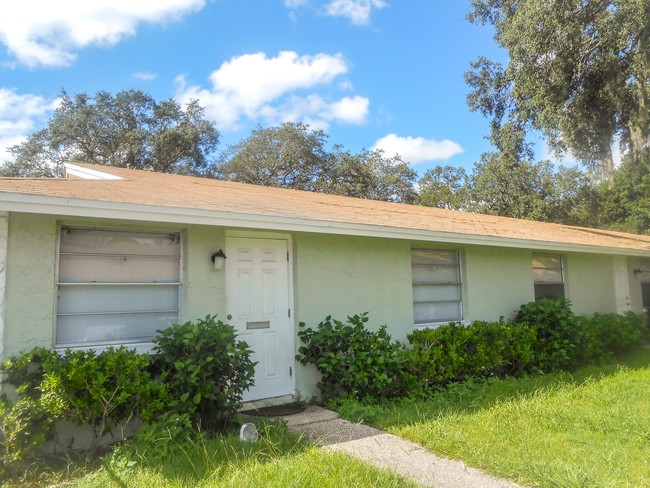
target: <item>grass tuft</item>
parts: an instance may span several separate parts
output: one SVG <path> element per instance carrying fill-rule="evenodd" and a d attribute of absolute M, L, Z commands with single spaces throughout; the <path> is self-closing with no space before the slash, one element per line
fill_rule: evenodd
<path fill-rule="evenodd" d="M 232 487 L 253 486 L 276 487 L 315 487 L 322 488 L 346 486 L 412 487 L 416 486 L 393 473 L 377 469 L 340 453 L 327 453 L 305 443 L 299 438 L 287 432 L 286 427 L 278 422 L 261 424 L 260 442 L 254 443 L 244 443 L 234 436 L 221 436 L 209 437 L 201 435 L 182 443 L 174 443 L 173 449 L 158 449 L 154 446 L 129 442 L 106 458 L 102 468 L 78 481 L 73 486 L 83 488 L 116 487 L 148 488 L 154 485 L 158 488 L 203 487 Z"/>

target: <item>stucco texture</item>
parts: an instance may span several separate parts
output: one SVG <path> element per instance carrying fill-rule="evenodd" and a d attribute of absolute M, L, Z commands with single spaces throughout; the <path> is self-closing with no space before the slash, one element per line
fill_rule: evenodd
<path fill-rule="evenodd" d="M 328 315 L 340 320 L 358 313 L 369 312 L 369 327 L 375 329 L 384 324 L 388 325 L 393 338 L 403 340 L 412 329 L 412 308 L 410 246 L 408 242 L 394 240 L 312 234 L 296 234 L 294 238 L 294 296 L 296 311 L 296 323 L 303 322 L 313 328 Z M 303 397 L 318 395 L 318 390 L 314 387 L 319 377 L 313 367 L 301 367 L 297 365 L 296 387 Z M 301 347 L 300 339 L 296 338 L 296 347 Z"/>
<path fill-rule="evenodd" d="M 607 255 L 594 255 L 571 253 L 566 255 L 566 297 L 571 301 L 574 312 L 580 315 L 592 315 L 596 313 L 611 313 L 616 312 L 616 298 L 614 286 L 614 274 L 612 257 Z"/>
<path fill-rule="evenodd" d="M 369 327 L 375 329 L 384 323 L 390 327 L 392 336 L 404 340 L 412 325 L 412 307 L 410 249 L 408 242 L 394 240 L 310 234 L 300 234 L 295 237 L 295 300 L 298 320 L 314 327 L 329 314 L 338 319 L 345 319 L 347 315 L 369 312 Z"/>
<path fill-rule="evenodd" d="M 211 256 L 220 249 L 225 249 L 225 237 L 223 229 L 205 226 L 189 226 L 186 233 L 186 255 L 185 259 L 186 267 L 184 275 L 184 297 L 182 311 L 182 320 L 187 321 L 202 318 L 209 314 L 217 314 L 219 319 L 226 321 L 225 282 L 225 270 L 215 270 L 211 261 Z"/>
<path fill-rule="evenodd" d="M 468 246 L 464 251 L 464 297 L 465 317 L 466 321 L 481 320 L 497 321 L 502 315 L 506 320 L 511 319 L 522 304 L 534 300 L 534 292 L 532 262 L 532 251 L 508 248 Z"/>
<path fill-rule="evenodd" d="M 7 278 L 5 320 L 4 357 L 38 346 L 51 347 L 54 327 L 53 312 L 55 304 L 55 294 L 56 238 L 57 226 L 55 217 L 30 214 L 11 213 L 9 217 L 9 234 L 7 254 Z"/>

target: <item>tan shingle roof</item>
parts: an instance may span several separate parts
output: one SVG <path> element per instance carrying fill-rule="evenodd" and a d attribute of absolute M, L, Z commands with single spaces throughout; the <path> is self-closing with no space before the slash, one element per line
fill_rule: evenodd
<path fill-rule="evenodd" d="M 37 179 L 8 178 L 0 179 L 0 209 L 7 195 L 21 195 L 26 201 L 31 196 L 52 197 L 56 200 L 64 198 L 69 206 L 75 206 L 74 200 L 138 205 L 161 210 L 177 208 L 190 210 L 224 212 L 243 216 L 282 217 L 304 222 L 369 226 L 389 231 L 401 229 L 428 232 L 434 235 L 459 235 L 506 240 L 529 241 L 626 250 L 647 251 L 650 256 L 650 237 L 617 232 L 515 219 L 426 207 L 360 199 L 323 194 L 250 185 L 210 179 L 156 173 L 84 164 L 80 166 L 120 176 L 123 180 Z"/>

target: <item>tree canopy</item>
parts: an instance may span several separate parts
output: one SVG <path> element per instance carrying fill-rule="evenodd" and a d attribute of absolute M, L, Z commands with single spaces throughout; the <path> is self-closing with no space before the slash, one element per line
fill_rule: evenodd
<path fill-rule="evenodd" d="M 469 174 L 462 168 L 437 166 L 427 171 L 418 183 L 419 188 L 418 203 L 424 205 L 525 219 L 569 224 L 593 226 L 598 224 L 596 209 L 597 195 L 588 177 L 577 168 L 554 167 L 549 161 L 534 162 L 531 147 L 524 140 L 524 133 L 516 127 L 505 125 L 493 132 L 490 138 L 497 150 L 484 153 Z"/>
<path fill-rule="evenodd" d="M 184 109 L 172 98 L 159 102 L 143 91 L 132 89 L 118 92 L 115 96 L 101 90 L 91 97 L 83 92 L 70 97 L 64 90 L 61 94 L 60 103 L 45 128 L 29 136 L 26 141 L 9 149 L 14 159 L 3 166 L 0 171 L 5 176 L 61 176 L 63 161 L 81 161 L 89 163 L 161 172 L 200 175 L 210 171 L 213 164 L 209 158 L 219 142 L 219 134 L 214 123 L 205 119 L 203 108 L 195 101 L 190 101 Z"/>
<path fill-rule="evenodd" d="M 431 169 L 427 170 L 418 182 L 419 191 L 417 199 L 417 203 L 421 205 L 448 209 L 449 210 L 467 210 L 470 198 L 468 183 L 468 176 L 464 168 L 446 165 L 442 166 L 438 165 Z"/>
<path fill-rule="evenodd" d="M 615 170 L 611 184 L 602 184 L 597 188 L 599 205 L 598 212 L 600 218 L 599 225 L 603 225 L 614 230 L 643 234 L 650 234 L 650 171 L 646 167 L 633 164 L 629 158 L 625 157 L 620 166 Z"/>
<path fill-rule="evenodd" d="M 623 153 L 628 154 L 632 164 L 650 164 L 650 4 L 647 0 L 473 0 L 469 21 L 493 25 L 496 42 L 508 51 L 508 66 L 483 58 L 476 60 L 465 76 L 471 90 L 467 101 L 472 110 L 478 110 L 492 119 L 492 126 L 498 128 L 505 120 L 522 128 L 532 127 L 539 130 L 546 136 L 551 148 L 560 152 L 570 150 L 574 156 L 591 167 L 598 167 L 609 177 L 613 169 L 611 146 L 619 142 Z"/>
<path fill-rule="evenodd" d="M 280 126 L 264 128 L 260 126 L 254 129 L 248 137 L 236 144 L 230 146 L 222 153 L 221 162 L 215 171 L 218 176 L 228 180 L 274 187 L 290 188 L 311 191 L 316 191 L 318 183 L 323 176 L 328 156 L 325 146 L 327 137 L 323 131 L 310 129 L 307 125 L 300 123 L 286 123 Z"/>
<path fill-rule="evenodd" d="M 362 198 L 409 203 L 415 201 L 416 193 L 413 185 L 417 173 L 397 156 L 388 157 L 380 150 L 364 150 L 355 155 L 337 144 L 330 150 L 326 148 L 327 136 L 322 130 L 312 130 L 306 124 L 289 122 L 277 127 L 257 128 L 252 131 L 249 137 L 231 146 L 223 153 L 215 174 L 219 177 L 232 181 L 319 192 Z"/>

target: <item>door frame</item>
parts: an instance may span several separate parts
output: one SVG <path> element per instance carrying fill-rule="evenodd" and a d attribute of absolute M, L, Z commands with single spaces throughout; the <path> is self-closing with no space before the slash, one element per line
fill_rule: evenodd
<path fill-rule="evenodd" d="M 294 291 L 294 271 L 293 258 L 294 260 L 293 240 L 291 234 L 265 231 L 233 230 L 226 230 L 224 245 L 229 238 L 242 238 L 263 240 L 267 239 L 284 240 L 287 242 L 287 246 L 288 258 L 287 263 L 288 301 L 291 312 L 291 316 L 288 321 L 291 325 L 291 331 L 289 339 L 289 347 L 291 352 L 291 356 L 290 360 L 292 373 L 290 376 L 290 395 L 295 396 L 297 383 L 296 378 L 297 374 L 296 367 L 296 325 L 297 327 L 296 317 Z M 229 284 L 225 283 L 226 289 L 224 290 L 226 294 Z M 227 259 L 225 265 L 228 266 Z M 282 397 L 287 395 L 278 395 Z"/>

